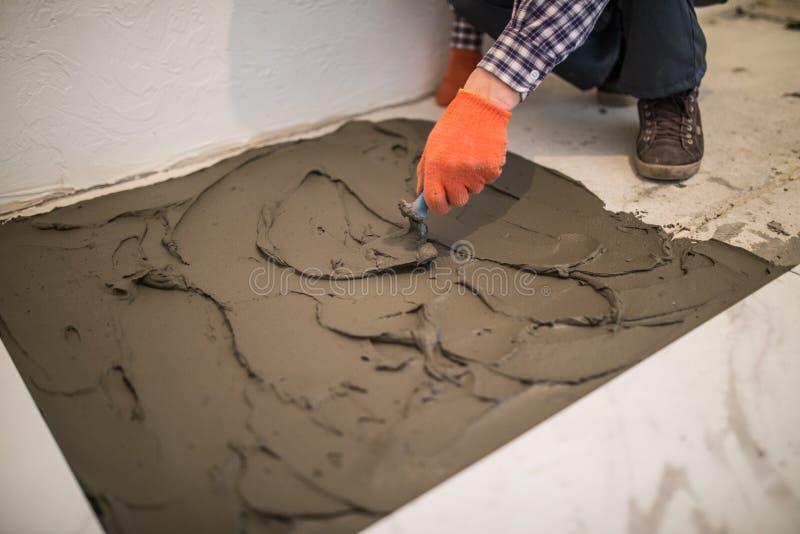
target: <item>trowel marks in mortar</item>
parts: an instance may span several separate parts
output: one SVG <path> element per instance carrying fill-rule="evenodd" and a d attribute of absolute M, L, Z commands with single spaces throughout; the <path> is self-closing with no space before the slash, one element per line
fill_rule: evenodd
<path fill-rule="evenodd" d="M 293 266 L 308 276 L 342 279 L 358 278 L 392 269 L 425 264 L 437 255 L 436 248 L 423 240 L 405 224 L 405 228 L 397 229 L 397 223 L 369 210 L 344 182 L 316 172 L 311 172 L 304 177 L 292 194 L 263 209 L 259 222 L 257 244 L 262 253 L 277 264 Z"/>
<path fill-rule="evenodd" d="M 440 255 L 428 264 L 360 278 L 339 275 L 382 268 L 382 255 L 363 255 L 364 246 L 409 224 L 396 208 L 398 199 L 414 199 L 414 168 L 432 124 L 420 122 L 351 123 L 322 138 L 251 151 L 184 178 L 100 198 L 0 227 L 0 334 L 106 529 L 113 532 L 349 532 L 376 520 L 567 405 L 768 281 L 771 267 L 745 251 L 716 242 L 675 241 L 629 214 L 607 212 L 601 201 L 577 182 L 511 154 L 500 181 L 446 217 L 429 216 L 429 237 Z"/>

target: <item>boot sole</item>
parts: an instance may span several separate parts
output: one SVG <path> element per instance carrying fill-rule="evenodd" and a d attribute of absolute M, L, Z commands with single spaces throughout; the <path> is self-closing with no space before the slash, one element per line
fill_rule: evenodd
<path fill-rule="evenodd" d="M 635 161 L 637 172 L 643 177 L 656 180 L 667 181 L 679 181 L 687 179 L 691 177 L 697 173 L 701 165 L 701 161 L 683 165 L 668 165 L 647 163 L 636 157 Z"/>

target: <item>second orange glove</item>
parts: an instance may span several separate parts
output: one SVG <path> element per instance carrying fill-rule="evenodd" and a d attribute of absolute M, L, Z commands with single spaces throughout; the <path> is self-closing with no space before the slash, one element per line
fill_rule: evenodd
<path fill-rule="evenodd" d="M 507 138 L 507 126 L 511 112 L 476 94 L 461 89 L 455 98 L 445 110 L 429 136 L 417 169 L 417 193 L 424 192 L 425 201 L 433 212 L 441 214 L 447 213 L 451 206 L 463 206 L 468 200 L 470 194 L 478 194 L 485 185 L 493 182 L 499 177 L 506 158 Z"/>

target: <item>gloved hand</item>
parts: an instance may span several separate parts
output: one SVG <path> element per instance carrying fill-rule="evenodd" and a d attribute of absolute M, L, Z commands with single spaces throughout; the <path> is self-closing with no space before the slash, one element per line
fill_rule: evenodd
<path fill-rule="evenodd" d="M 449 211 L 451 206 L 463 206 L 468 200 L 469 194 L 476 194 L 499 177 L 506 158 L 507 126 L 511 113 L 480 95 L 462 89 L 446 109 L 430 134 L 417 169 L 417 193 L 423 192 L 426 203 L 433 212 L 443 214 Z"/>

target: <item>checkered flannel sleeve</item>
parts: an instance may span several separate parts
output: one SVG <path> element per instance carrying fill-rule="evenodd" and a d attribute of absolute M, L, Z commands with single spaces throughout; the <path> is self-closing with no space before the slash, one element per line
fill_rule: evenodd
<path fill-rule="evenodd" d="M 521 94 L 523 100 L 531 90 L 535 89 L 546 75 L 571 52 L 585 42 L 608 0 L 516 0 L 511 19 L 502 33 L 478 65 L 492 74 Z"/>
<path fill-rule="evenodd" d="M 451 48 L 455 48 L 473 50 L 480 50 L 482 43 L 482 35 L 478 30 L 463 18 L 455 16 L 451 32 Z"/>

